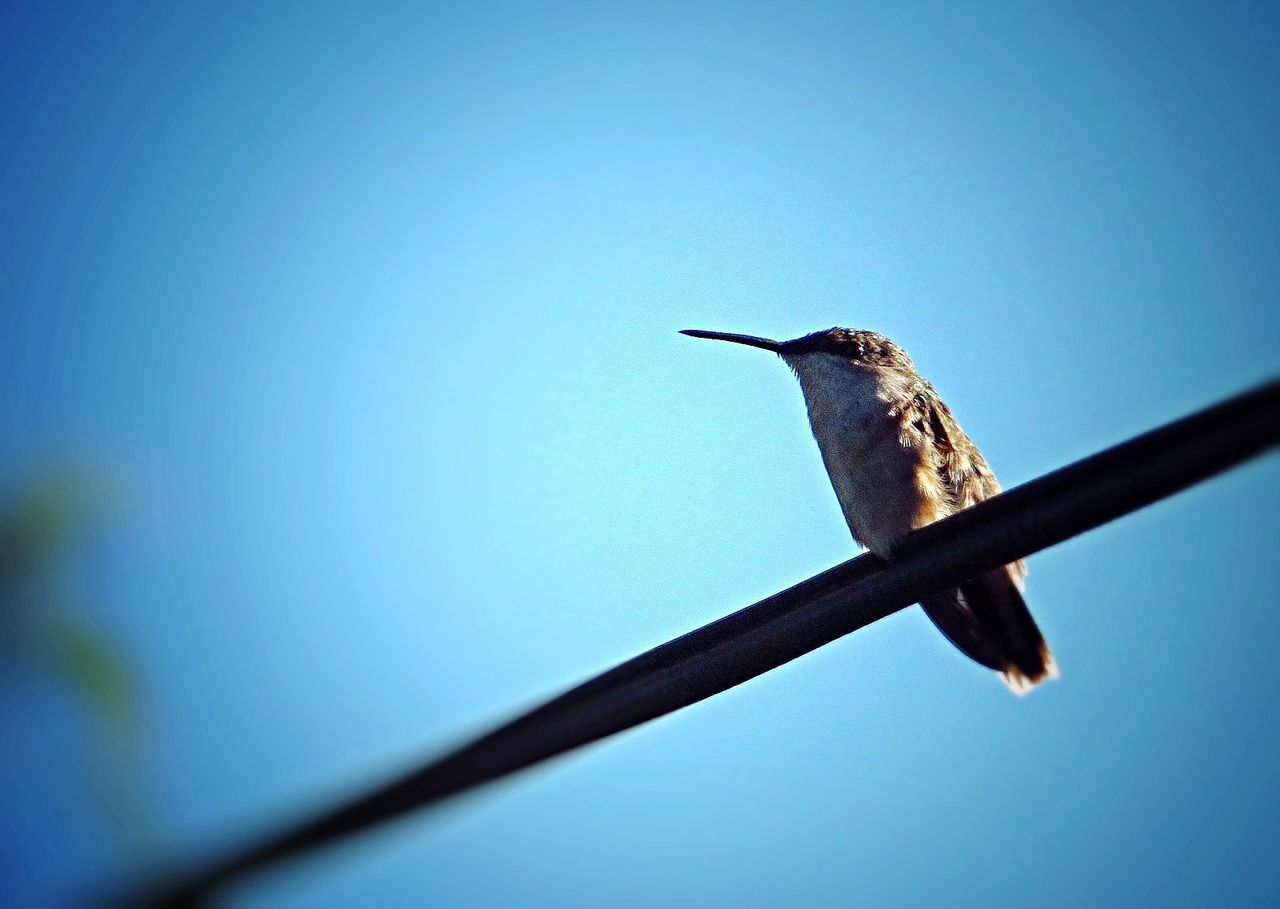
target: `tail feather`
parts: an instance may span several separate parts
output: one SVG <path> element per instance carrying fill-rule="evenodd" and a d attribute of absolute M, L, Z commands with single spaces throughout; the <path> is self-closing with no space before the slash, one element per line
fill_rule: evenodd
<path fill-rule="evenodd" d="M 1005 663 L 1000 653 L 988 638 L 957 587 L 939 594 L 922 600 L 920 605 L 935 625 L 954 646 L 979 664 L 998 672 L 1003 671 Z"/>
<path fill-rule="evenodd" d="M 976 662 L 999 673 L 1008 687 L 1016 693 L 1023 694 L 1045 679 L 1057 677 L 1058 671 L 1048 647 L 1021 595 L 1018 585 L 1008 568 L 1002 568 L 972 579 L 949 591 L 924 600 L 921 604 L 930 619 L 956 647 Z"/>
<path fill-rule="evenodd" d="M 1023 694 L 1045 679 L 1057 677 L 1058 672 L 1049 649 L 1016 584 L 1007 569 L 998 569 L 961 584 L 960 590 L 986 636 L 1003 656 L 1002 678 L 1015 693 Z"/>

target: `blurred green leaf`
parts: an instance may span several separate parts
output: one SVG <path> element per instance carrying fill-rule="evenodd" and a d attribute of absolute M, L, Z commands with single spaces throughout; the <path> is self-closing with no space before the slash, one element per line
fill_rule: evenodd
<path fill-rule="evenodd" d="M 77 536 L 84 530 L 100 496 L 82 477 L 66 472 L 59 472 L 27 484 L 10 500 L 0 505 L 0 588 L 7 592 L 12 586 L 28 582 L 50 569 L 71 547 Z M 4 596 L 0 602 L 10 601 L 12 597 Z"/>
<path fill-rule="evenodd" d="M 44 664 L 107 726 L 119 732 L 133 727 L 138 719 L 136 691 L 122 658 L 110 641 L 64 608 L 63 575 L 65 566 L 103 498 L 98 484 L 90 483 L 83 472 L 65 469 L 50 471 L 17 487 L 0 506 L 0 629 L 6 642 Z"/>
<path fill-rule="evenodd" d="M 96 723 L 98 734 L 87 794 L 97 811 L 112 824 L 118 844 L 136 855 L 155 854 L 160 838 L 139 787 L 140 693 L 122 655 L 106 635 L 76 617 L 85 610 L 68 608 L 67 571 L 93 519 L 103 508 L 102 486 L 87 481 L 84 472 L 58 469 L 14 488 L 0 503 L 0 658 L 53 676 Z"/>
<path fill-rule="evenodd" d="M 108 640 L 88 626 L 58 616 L 41 623 L 38 636 L 40 654 L 65 684 L 92 709 L 102 722 L 116 732 L 129 732 L 136 728 L 139 717 L 137 690 L 121 656 Z"/>

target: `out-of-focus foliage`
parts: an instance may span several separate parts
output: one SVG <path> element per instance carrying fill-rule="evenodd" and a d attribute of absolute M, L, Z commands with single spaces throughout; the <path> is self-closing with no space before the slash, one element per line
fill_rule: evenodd
<path fill-rule="evenodd" d="M 137 698 L 134 686 L 125 663 L 110 641 L 88 625 L 53 615 L 41 624 L 38 649 L 51 669 L 82 698 L 88 707 L 115 730 L 125 730 L 133 727 L 137 720 Z"/>
<path fill-rule="evenodd" d="M 0 659 L 36 663 L 43 671 L 53 672 L 98 719 L 118 732 L 137 721 L 137 694 L 122 657 L 109 640 L 67 605 L 66 570 L 80 538 L 87 530 L 102 498 L 92 486 L 74 474 L 58 473 L 18 487 L 0 508 Z"/>
<path fill-rule="evenodd" d="M 141 719 L 139 690 L 124 657 L 111 639 L 89 618 L 94 606 L 72 582 L 72 569 L 102 511 L 104 498 L 96 486 L 73 472 L 55 472 L 13 487 L 0 506 L 0 685 L 11 689 L 16 681 L 40 673 L 62 685 L 93 724 L 94 753 L 85 796 L 124 841 L 140 848 L 153 838 L 134 780 Z"/>

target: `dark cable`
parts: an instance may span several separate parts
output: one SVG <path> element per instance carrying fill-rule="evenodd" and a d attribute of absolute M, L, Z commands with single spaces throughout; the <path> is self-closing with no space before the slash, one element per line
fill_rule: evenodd
<path fill-rule="evenodd" d="M 865 554 L 627 661 L 423 767 L 257 843 L 235 851 L 141 902 L 148 906 L 194 905 L 248 873 L 359 833 L 449 797 L 712 696 L 789 661 L 931 595 L 998 566 L 1020 559 L 1150 504 L 1252 458 L 1280 443 L 1280 381 L 1274 381 L 1039 478 L 910 535 L 889 563 Z"/>

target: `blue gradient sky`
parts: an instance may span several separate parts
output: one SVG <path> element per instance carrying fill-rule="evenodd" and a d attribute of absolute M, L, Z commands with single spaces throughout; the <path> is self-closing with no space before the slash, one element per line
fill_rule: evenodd
<path fill-rule="evenodd" d="M 0 462 L 6 482 L 53 458 L 101 465 L 120 489 L 121 511 L 80 572 L 93 617 L 130 655 L 149 703 L 146 790 L 177 851 L 218 843 L 401 768 L 602 668 L 853 555 L 790 374 L 768 355 L 677 337 L 684 326 L 789 336 L 836 324 L 879 329 L 904 343 L 1010 486 L 1274 374 L 1280 364 L 1280 82 L 1276 15 L 1266 4 L 474 4 L 8 4 L 0 12 Z M 1262 905 L 1280 899 L 1275 662 L 1280 472 L 1273 457 L 1032 559 L 1029 597 L 1062 665 L 1063 679 L 1022 700 L 954 652 L 914 609 L 701 705 L 244 888 L 235 905 L 274 907 L 892 906 Z M 57 704 L 5 713 L 17 727 L 3 797 L 6 886 L 12 898 L 38 905 L 112 865 L 112 852 L 67 792 L 80 760 L 73 735 L 43 715 Z"/>

